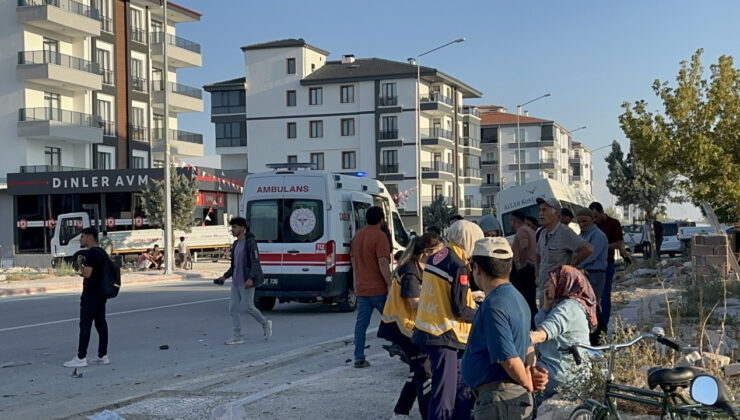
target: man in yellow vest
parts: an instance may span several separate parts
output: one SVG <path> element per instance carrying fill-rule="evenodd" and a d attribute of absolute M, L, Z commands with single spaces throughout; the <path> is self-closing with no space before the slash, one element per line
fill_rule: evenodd
<path fill-rule="evenodd" d="M 450 227 L 447 235 L 448 245 L 428 259 L 424 272 L 412 342 L 424 348 L 429 356 L 432 375 L 432 385 L 429 410 L 429 418 L 441 420 L 463 418 L 468 419 L 470 415 L 470 401 L 471 391 L 463 383 L 460 372 L 460 360 L 465 349 L 476 309 L 470 286 L 472 281 L 468 265 L 476 241 L 483 238 L 484 234 L 479 226 L 469 221 L 459 220 Z"/>

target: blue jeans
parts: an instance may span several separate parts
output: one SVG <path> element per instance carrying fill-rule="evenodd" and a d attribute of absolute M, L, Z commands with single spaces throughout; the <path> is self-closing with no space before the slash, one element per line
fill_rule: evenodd
<path fill-rule="evenodd" d="M 361 361 L 365 360 L 365 346 L 367 329 L 369 325 L 374 308 L 382 314 L 386 300 L 387 295 L 379 295 L 377 296 L 357 296 L 358 303 L 357 318 L 355 327 L 354 338 L 355 345 L 354 358 L 355 361 Z"/>
<path fill-rule="evenodd" d="M 605 276 L 605 282 L 603 291 L 603 295 L 601 297 L 601 302 L 602 316 L 604 331 L 608 330 L 607 329 L 610 318 L 611 305 L 611 301 L 612 283 L 615 272 L 615 264 L 612 262 L 607 265 Z"/>

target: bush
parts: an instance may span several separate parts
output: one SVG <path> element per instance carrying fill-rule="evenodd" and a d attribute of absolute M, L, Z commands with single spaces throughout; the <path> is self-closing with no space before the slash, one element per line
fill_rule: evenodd
<path fill-rule="evenodd" d="M 74 268 L 71 262 L 64 261 L 60 261 L 54 269 L 54 274 L 57 276 L 71 276 L 76 273 Z"/>

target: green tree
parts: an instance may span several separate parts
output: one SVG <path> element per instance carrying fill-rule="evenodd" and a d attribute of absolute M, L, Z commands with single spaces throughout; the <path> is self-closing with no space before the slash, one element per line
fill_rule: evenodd
<path fill-rule="evenodd" d="M 423 218 L 425 227 L 434 226 L 438 227 L 441 231 L 449 226 L 449 221 L 452 216 L 456 215 L 458 210 L 457 207 L 451 205 L 446 202 L 444 197 L 440 195 L 433 200 L 429 206 L 423 207 Z"/>
<path fill-rule="evenodd" d="M 190 233 L 193 222 L 193 218 L 192 214 L 196 206 L 197 182 L 189 178 L 182 174 L 178 174 L 175 166 L 170 166 L 171 190 L 172 224 L 173 229 L 183 230 Z M 143 198 L 144 210 L 148 219 L 149 225 L 156 227 L 164 227 L 164 193 L 165 187 L 164 180 L 158 181 L 154 180 L 147 185 L 143 191 Z"/>
<path fill-rule="evenodd" d="M 683 194 L 695 203 L 706 201 L 713 207 L 720 221 L 730 223 L 740 221 L 740 124 L 740 71 L 734 67 L 732 57 L 723 55 L 710 68 L 710 74 L 707 80 L 701 61 L 703 50 L 699 49 L 690 60 L 681 62 L 675 86 L 671 87 L 668 83 L 656 79 L 651 87 L 663 105 L 662 113 L 648 111 L 645 100 L 623 104 L 625 113 L 619 118 L 625 132 L 631 140 L 633 135 L 641 133 L 641 141 L 632 143 L 633 153 L 646 161 L 655 162 L 656 167 L 666 171 L 673 171 L 678 175 L 677 184 Z M 651 135 L 645 134 L 654 129 Z"/>

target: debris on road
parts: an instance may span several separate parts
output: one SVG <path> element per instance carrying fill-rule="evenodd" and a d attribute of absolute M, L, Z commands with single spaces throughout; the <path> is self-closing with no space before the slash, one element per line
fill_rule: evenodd
<path fill-rule="evenodd" d="M 3 362 L 0 364 L 0 368 L 18 367 L 23 366 L 31 365 L 31 362 L 19 361 L 10 361 L 8 362 Z"/>
<path fill-rule="evenodd" d="M 167 350 L 169 349 L 169 345 L 165 345 L 167 344 L 164 345 L 160 345 L 159 348 L 161 350 Z"/>

